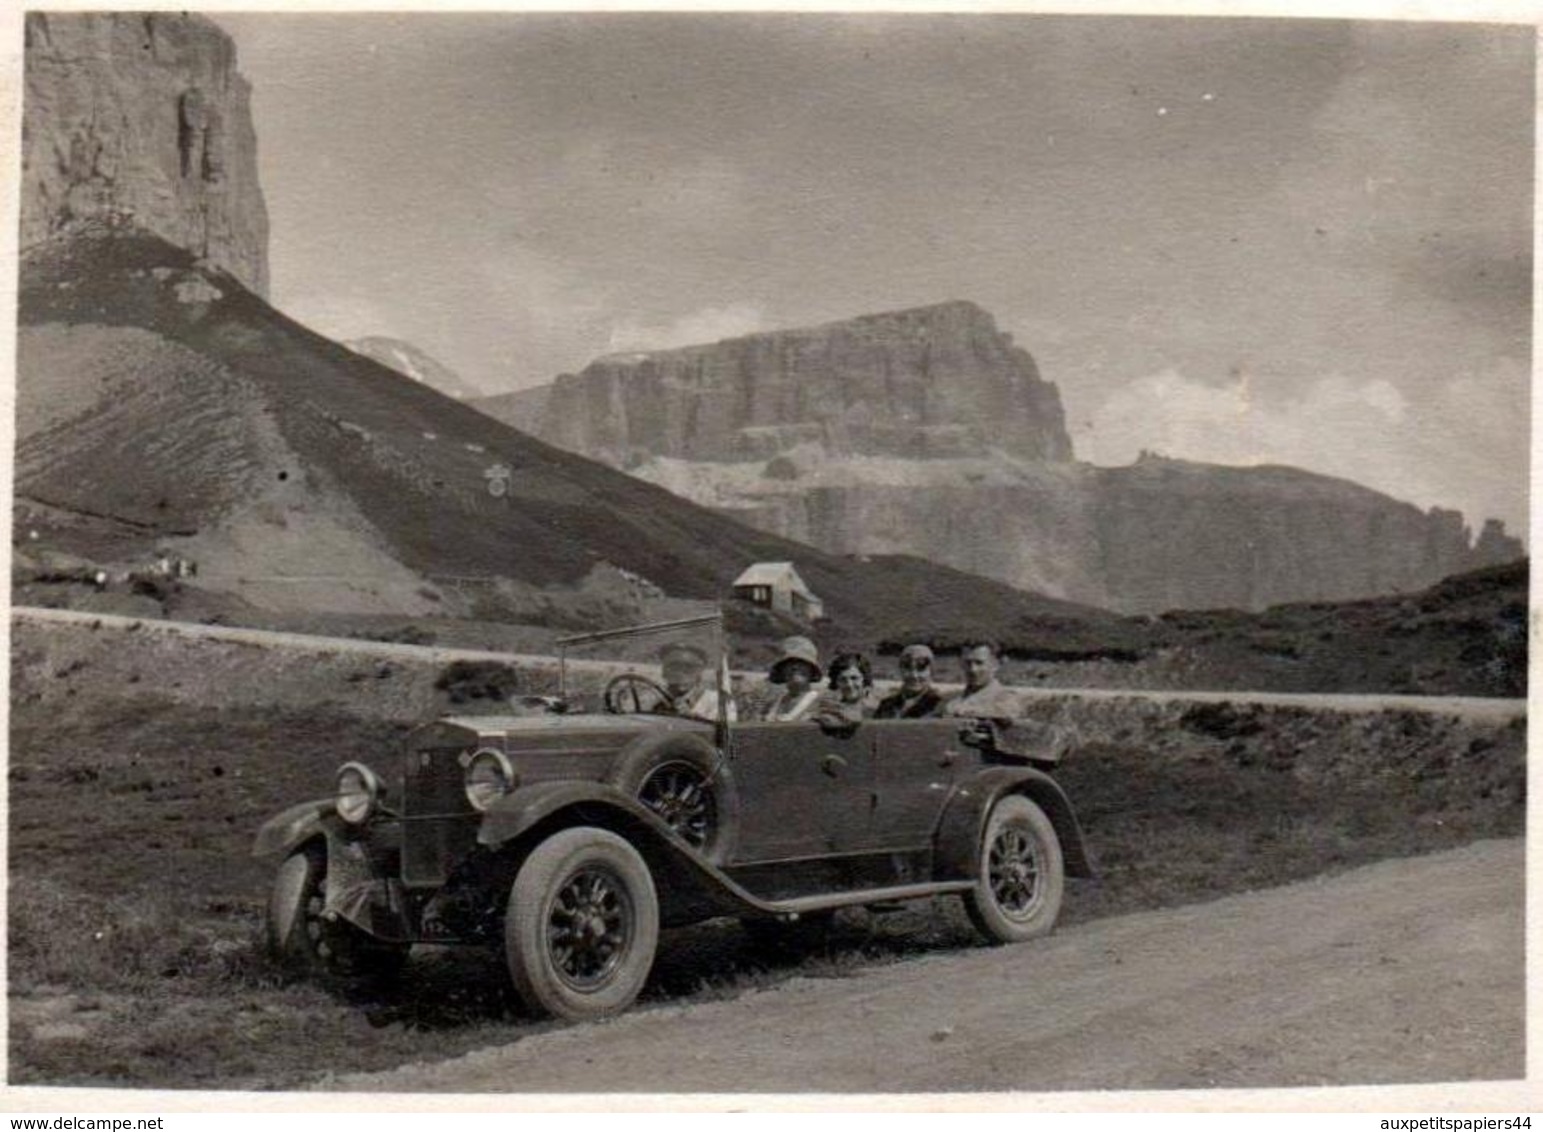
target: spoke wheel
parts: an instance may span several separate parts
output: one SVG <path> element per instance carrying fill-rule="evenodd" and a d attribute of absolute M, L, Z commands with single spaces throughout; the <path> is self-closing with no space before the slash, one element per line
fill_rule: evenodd
<path fill-rule="evenodd" d="M 716 797 L 708 773 L 694 763 L 670 760 L 649 773 L 638 788 L 637 797 L 691 847 L 700 851 L 704 850 L 717 825 Z"/>
<path fill-rule="evenodd" d="M 651 969 L 658 939 L 659 922 L 656 892 L 645 862 L 627 841 L 603 829 L 581 827 L 560 831 L 536 847 L 521 866 L 514 881 L 505 922 L 505 948 L 511 979 L 528 1006 L 570 1020 L 587 1020 L 626 1010 L 640 991 Z"/>
<path fill-rule="evenodd" d="M 1020 920 L 1029 917 L 1042 896 L 1043 855 L 1037 842 L 1017 829 L 1006 826 L 988 847 L 987 875 L 995 902 L 1005 915 Z"/>
<path fill-rule="evenodd" d="M 965 896 L 966 909 L 978 930 L 993 942 L 1017 942 L 1050 933 L 1058 916 L 1064 890 L 1064 868 L 1062 852 L 1053 824 L 1041 808 L 1028 798 L 1014 795 L 1000 799 L 992 808 L 984 825 L 976 884 Z"/>
<path fill-rule="evenodd" d="M 718 865 L 732 858 L 738 823 L 738 801 L 731 770 L 722 756 L 704 735 L 663 735 L 637 743 L 622 752 L 606 777 L 609 784 L 650 811 L 692 850 Z"/>
<path fill-rule="evenodd" d="M 635 912 L 625 884 L 608 868 L 595 865 L 573 874 L 556 894 L 548 914 L 547 935 L 548 957 L 557 976 L 574 989 L 586 992 L 601 986 L 615 971 L 631 943 L 634 932 Z"/>

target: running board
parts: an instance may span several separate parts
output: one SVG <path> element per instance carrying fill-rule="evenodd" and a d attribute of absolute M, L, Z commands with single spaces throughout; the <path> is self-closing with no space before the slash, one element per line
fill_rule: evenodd
<path fill-rule="evenodd" d="M 946 882 L 933 882 L 822 894 L 777 901 L 755 901 L 767 913 L 780 918 L 795 919 L 803 914 L 850 906 L 913 899 L 963 892 L 975 887 L 971 881 L 950 881 Z"/>

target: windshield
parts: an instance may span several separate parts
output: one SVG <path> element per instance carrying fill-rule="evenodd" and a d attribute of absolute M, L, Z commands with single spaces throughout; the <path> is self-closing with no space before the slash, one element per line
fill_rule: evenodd
<path fill-rule="evenodd" d="M 561 690 L 565 698 L 586 710 L 626 713 L 642 712 L 693 716 L 718 723 L 721 687 L 728 687 L 724 663 L 727 652 L 722 614 L 716 611 L 682 619 L 609 629 L 562 638 L 558 640 Z"/>

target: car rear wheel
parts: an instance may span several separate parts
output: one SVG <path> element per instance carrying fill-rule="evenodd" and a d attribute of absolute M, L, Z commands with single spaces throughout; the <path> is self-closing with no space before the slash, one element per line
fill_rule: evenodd
<path fill-rule="evenodd" d="M 521 866 L 514 881 L 505 922 L 505 955 L 514 987 L 530 1007 L 569 1020 L 586 1020 L 618 1013 L 633 1003 L 650 973 L 658 941 L 659 917 L 656 893 L 647 865 L 633 847 L 616 834 L 589 826 L 563 830 L 537 845 Z"/>
<path fill-rule="evenodd" d="M 280 867 L 270 892 L 265 923 L 268 952 L 291 970 L 343 979 L 390 978 L 399 972 L 407 959 L 411 946 L 375 939 L 346 921 L 325 917 L 327 861 L 325 845 L 314 843 L 292 853 Z"/>
<path fill-rule="evenodd" d="M 1012 795 L 1000 799 L 992 808 L 984 824 L 981 853 L 975 887 L 964 895 L 965 907 L 976 928 L 990 941 L 1001 943 L 1018 942 L 1050 933 L 1057 919 L 1064 892 L 1064 863 L 1059 839 L 1049 818 L 1039 806 L 1024 796 Z"/>
<path fill-rule="evenodd" d="M 684 841 L 699 852 L 705 852 L 718 827 L 716 795 L 709 771 L 691 760 L 672 759 L 648 771 L 639 784 L 636 793 L 638 800 L 655 813 Z"/>
<path fill-rule="evenodd" d="M 689 847 L 710 861 L 721 862 L 727 858 L 734 829 L 734 794 L 727 770 L 713 749 L 705 744 L 675 742 L 662 749 L 641 749 L 626 756 L 610 777 L 617 789 L 632 796 L 658 816 Z"/>

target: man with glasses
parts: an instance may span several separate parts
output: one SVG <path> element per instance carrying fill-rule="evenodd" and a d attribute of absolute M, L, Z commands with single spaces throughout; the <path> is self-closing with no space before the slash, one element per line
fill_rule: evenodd
<path fill-rule="evenodd" d="M 926 645 L 918 643 L 905 646 L 899 657 L 900 685 L 896 691 L 883 698 L 875 709 L 873 719 L 916 719 L 936 716 L 943 704 L 943 697 L 932 684 L 933 651 Z"/>

